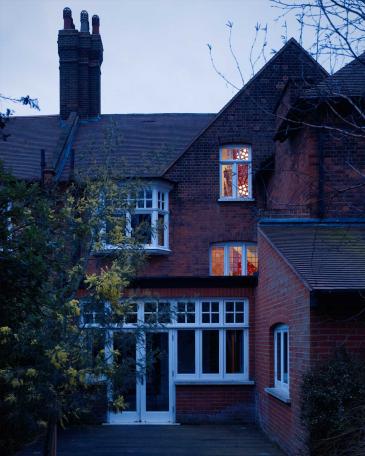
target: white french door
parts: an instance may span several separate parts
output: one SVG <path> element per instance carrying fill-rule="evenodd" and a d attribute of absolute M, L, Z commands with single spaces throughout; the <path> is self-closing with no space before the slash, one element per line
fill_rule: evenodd
<path fill-rule="evenodd" d="M 116 379 L 115 384 L 109 387 L 109 398 L 114 398 L 119 394 L 123 395 L 126 405 L 126 409 L 119 413 L 108 412 L 108 423 L 112 424 L 165 423 L 170 423 L 174 421 L 173 410 L 174 412 L 172 381 L 173 352 L 172 348 L 172 331 L 148 331 L 137 338 L 133 332 L 123 331 L 110 331 L 107 350 L 117 350 L 123 367 Z"/>

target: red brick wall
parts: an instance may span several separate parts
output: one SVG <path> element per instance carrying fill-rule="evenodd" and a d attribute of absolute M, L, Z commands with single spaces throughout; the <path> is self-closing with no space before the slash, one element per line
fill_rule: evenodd
<path fill-rule="evenodd" d="M 316 216 L 318 211 L 318 153 L 317 138 L 313 131 L 309 129 L 304 129 L 283 143 L 277 142 L 275 156 L 275 172 L 269 184 L 268 208 L 279 213 L 293 213 L 294 210 L 298 216 Z"/>
<path fill-rule="evenodd" d="M 176 421 L 182 423 L 233 422 L 253 422 L 255 419 L 255 406 L 254 387 L 243 385 L 176 385 Z"/>
<path fill-rule="evenodd" d="M 302 375 L 310 366 L 310 319 L 309 292 L 304 286 L 292 270 L 281 258 L 262 235 L 259 235 L 260 276 L 256 296 L 255 344 L 257 403 L 258 420 L 264 431 L 286 451 L 291 455 L 297 455 L 302 446 L 305 436 L 300 421 L 300 388 Z M 289 328 L 289 373 L 291 405 L 286 404 L 268 394 L 264 389 L 274 385 L 273 364 L 273 327 L 279 323 L 287 324 Z"/>
<path fill-rule="evenodd" d="M 269 185 L 268 209 L 273 210 L 280 210 L 284 213 L 295 210 L 304 215 L 330 217 L 358 217 L 365 212 L 365 200 L 363 196 L 363 176 L 365 172 L 365 143 L 363 139 L 334 133 L 330 131 L 305 127 L 282 143 L 276 142 L 275 165 L 275 173 Z M 323 189 L 321 194 L 319 182 L 322 178 Z M 323 165 L 320 160 L 320 150 L 323 155 Z"/>
<path fill-rule="evenodd" d="M 318 80 L 322 77 L 313 60 L 294 43 L 289 43 L 270 66 L 263 69 L 252 82 L 229 103 L 222 113 L 185 153 L 170 169 L 164 176 L 177 183 L 170 194 L 170 246 L 172 254 L 162 257 L 152 257 L 142 275 L 197 276 L 209 275 L 209 248 L 211 243 L 230 241 L 256 241 L 256 226 L 258 209 L 265 206 L 265 192 L 257 173 L 263 161 L 275 152 L 273 138 L 275 126 L 274 108 L 288 79 L 309 76 Z M 219 182 L 219 146 L 227 143 L 236 144 L 252 144 L 254 181 L 253 186 L 254 202 L 217 202 L 220 193 Z"/>
<path fill-rule="evenodd" d="M 314 367 L 324 360 L 332 357 L 337 348 L 344 347 L 348 352 L 365 357 L 365 316 L 364 312 L 365 300 L 362 303 L 354 304 L 349 297 L 344 296 L 343 301 L 339 303 L 329 302 L 316 308 L 311 311 L 311 360 Z"/>

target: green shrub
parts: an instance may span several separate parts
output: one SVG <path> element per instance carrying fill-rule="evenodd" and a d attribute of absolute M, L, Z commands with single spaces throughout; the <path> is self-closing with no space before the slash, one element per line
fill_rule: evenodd
<path fill-rule="evenodd" d="M 365 363 L 359 359 L 352 357 L 343 350 L 336 352 L 334 358 L 309 372 L 304 378 L 302 389 L 302 420 L 308 432 L 308 445 L 309 453 L 313 456 L 322 456 L 326 455 L 337 456 L 359 456 L 365 454 Z"/>

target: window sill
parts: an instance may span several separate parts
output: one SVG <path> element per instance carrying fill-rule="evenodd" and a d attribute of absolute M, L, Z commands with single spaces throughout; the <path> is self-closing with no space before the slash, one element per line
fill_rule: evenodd
<path fill-rule="evenodd" d="M 241 202 L 239 203 L 248 202 L 252 202 L 256 200 L 253 198 L 227 198 L 221 197 L 216 201 L 221 202 Z"/>
<path fill-rule="evenodd" d="M 184 379 L 175 379 L 174 383 L 176 384 L 174 385 L 246 385 L 251 386 L 256 385 L 254 381 L 247 380 L 243 380 L 215 379 L 190 379 L 192 380 Z"/>
<path fill-rule="evenodd" d="M 151 255 L 169 255 L 171 252 L 171 250 L 167 248 L 161 247 L 157 247 L 143 246 L 142 248 L 146 254 Z M 111 254 L 116 251 L 126 249 L 130 247 L 118 247 L 114 245 L 108 244 L 97 250 L 94 250 L 93 254 L 96 255 L 104 255 Z"/>
<path fill-rule="evenodd" d="M 279 388 L 265 388 L 265 392 L 275 398 L 286 404 L 290 405 L 291 404 L 291 400 L 289 396 L 288 392 L 285 391 Z"/>

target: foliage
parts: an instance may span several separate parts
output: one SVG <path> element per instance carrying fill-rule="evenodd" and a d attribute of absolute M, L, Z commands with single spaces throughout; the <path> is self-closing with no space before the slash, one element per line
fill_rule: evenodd
<path fill-rule="evenodd" d="M 101 332 L 81 324 L 79 319 L 83 304 L 78 292 L 80 285 L 88 295 L 88 305 L 99 306 L 109 301 L 112 311 L 108 314 L 103 313 L 105 326 L 108 318 L 119 314 L 121 321 L 128 310 L 128 303 L 120 304 L 119 297 L 143 262 L 144 254 L 140 244 L 124 230 L 123 213 L 130 209 L 130 197 L 137 189 L 137 183 L 112 179 L 108 170 L 94 170 L 92 177 L 85 176 L 65 186 L 59 185 L 42 186 L 38 183 L 27 183 L 19 181 L 0 167 L 0 279 L 1 283 L 0 330 L 0 394 L 1 438 L 8 453 L 21 441 L 52 423 L 64 423 L 84 413 L 97 395 L 97 390 L 105 388 L 105 380 L 113 377 L 116 366 L 107 360 L 102 347 L 92 354 L 90 349 Z M 108 251 L 108 261 L 102 256 L 103 267 L 100 274 L 90 269 L 90 258 L 102 253 L 106 240 L 119 248 Z M 113 405 L 117 408 L 123 405 L 123 399 L 117 396 Z M 110 230 L 103 230 L 106 220 Z M 117 210 L 121 217 L 114 217 Z"/>
<path fill-rule="evenodd" d="M 23 97 L 17 98 L 8 97 L 4 95 L 0 94 L 0 101 L 4 101 L 13 103 L 17 104 L 21 104 L 25 106 L 28 106 L 32 109 L 40 110 L 38 99 L 32 98 L 28 95 Z M 13 114 L 13 109 L 7 108 L 4 113 L 0 111 L 0 136 L 3 141 L 6 141 L 10 135 L 2 132 L 10 118 Z"/>
<path fill-rule="evenodd" d="M 309 372 L 304 378 L 302 389 L 302 420 L 308 431 L 308 445 L 311 456 L 319 456 L 327 454 L 333 456 L 353 456 L 364 454 L 365 450 L 365 363 L 348 355 L 345 351 L 338 351 L 333 359 Z"/>

